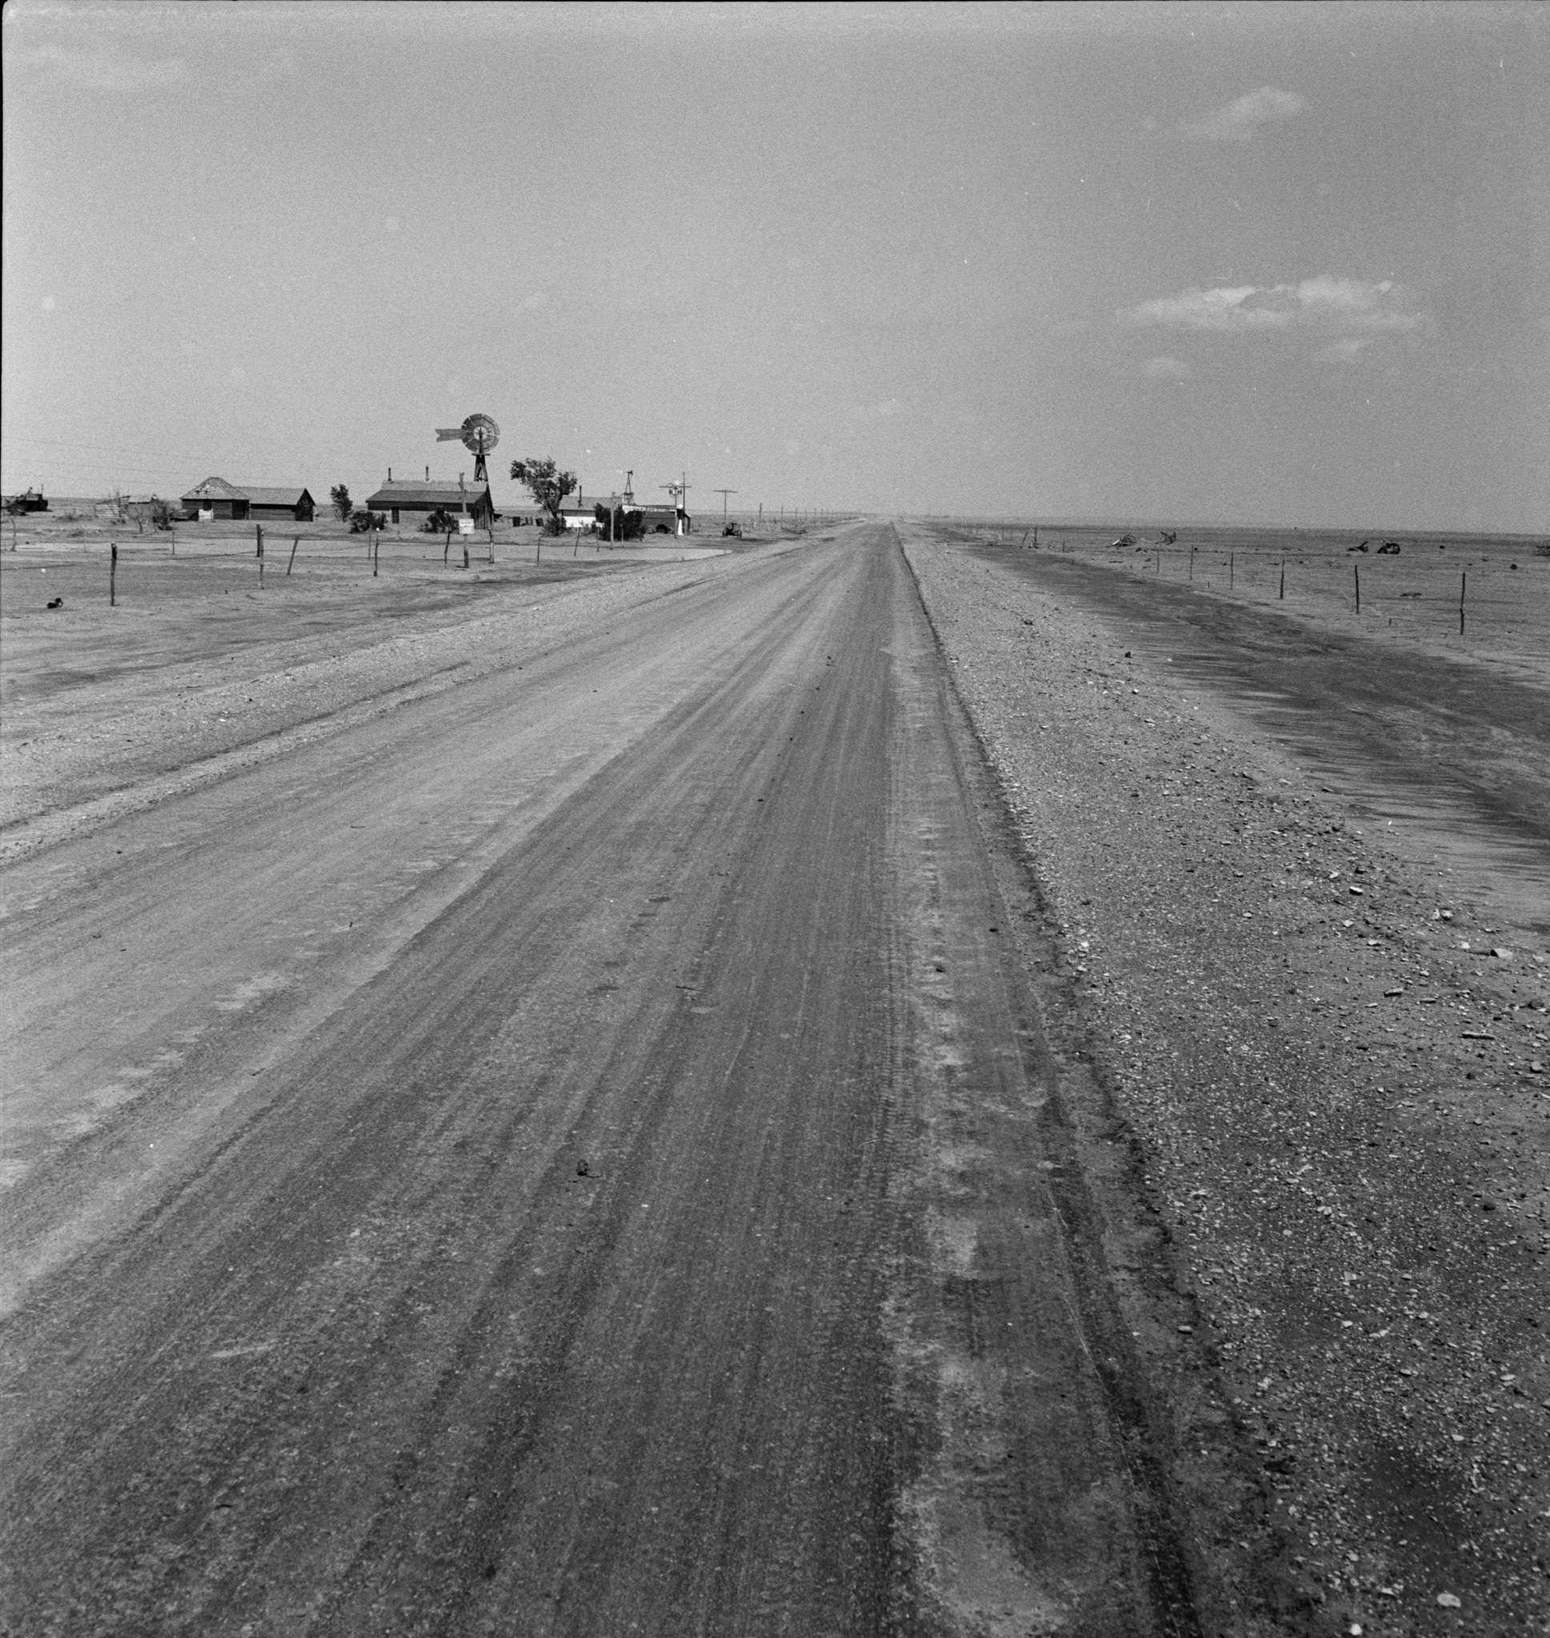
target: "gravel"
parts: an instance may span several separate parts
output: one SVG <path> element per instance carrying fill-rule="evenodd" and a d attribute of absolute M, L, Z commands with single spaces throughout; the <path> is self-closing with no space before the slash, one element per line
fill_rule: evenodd
<path fill-rule="evenodd" d="M 1536 933 L 1493 923 L 1449 881 L 1362 824 L 1321 780 L 1214 697 L 1139 655 L 1118 625 L 1054 600 L 960 545 L 915 526 L 900 532 L 961 696 L 996 772 L 1040 895 L 1060 933 L 1092 1059 L 1140 1158 L 1141 1181 L 1167 1241 L 1174 1290 L 1193 1306 L 1178 1328 L 1216 1379 L 1241 1447 L 1252 1451 L 1295 1587 L 1287 1625 L 1312 1632 L 1524 1634 L 1550 1631 L 1550 1363 L 1546 1350 L 1550 1116 L 1550 967 Z"/>

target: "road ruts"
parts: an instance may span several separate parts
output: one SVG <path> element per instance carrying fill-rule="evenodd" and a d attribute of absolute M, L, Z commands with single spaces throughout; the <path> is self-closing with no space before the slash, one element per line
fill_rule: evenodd
<path fill-rule="evenodd" d="M 436 697 L 32 859 L 14 873 L 6 1022 L 20 1125 L 6 1216 L 17 1276 L 5 1325 L 0 1511 L 8 1630 L 28 1634 L 844 1634 L 1034 1630 L 1107 1634 L 1190 1631 L 1188 1611 L 1085 1335 L 1091 1313 L 1041 1168 L 1049 1116 L 1037 1022 L 1006 942 L 960 726 L 893 531 L 873 524 L 784 553 L 749 557 L 666 599 L 646 598 L 619 630 Z"/>

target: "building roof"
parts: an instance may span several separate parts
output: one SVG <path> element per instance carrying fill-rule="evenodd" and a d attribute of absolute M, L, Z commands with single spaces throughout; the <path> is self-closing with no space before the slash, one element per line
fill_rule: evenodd
<path fill-rule="evenodd" d="M 246 491 L 237 488 L 218 476 L 211 476 L 179 498 L 186 500 L 199 499 L 247 499 Z"/>
<path fill-rule="evenodd" d="M 469 485 L 462 490 L 455 484 L 406 480 L 391 480 L 380 487 L 365 503 L 368 508 L 417 507 L 458 509 L 465 500 L 472 506 L 481 501 L 490 502 L 489 485 Z"/>
<path fill-rule="evenodd" d="M 287 486 L 246 486 L 242 492 L 251 502 L 263 505 L 295 506 L 304 498 L 311 500 L 309 491 L 305 487 Z"/>
<path fill-rule="evenodd" d="M 217 476 L 211 476 L 179 498 L 185 501 L 216 499 L 238 500 L 244 499 L 264 505 L 296 506 L 304 495 L 310 500 L 310 494 L 304 486 L 236 486 Z"/>

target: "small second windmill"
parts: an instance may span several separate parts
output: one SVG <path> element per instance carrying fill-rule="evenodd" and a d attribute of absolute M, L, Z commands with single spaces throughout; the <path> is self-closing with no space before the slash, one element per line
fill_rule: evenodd
<path fill-rule="evenodd" d="M 436 429 L 437 441 L 459 440 L 475 456 L 474 477 L 476 482 L 487 482 L 486 455 L 497 444 L 499 437 L 499 426 L 490 416 L 477 412 L 465 418 L 457 429 Z"/>

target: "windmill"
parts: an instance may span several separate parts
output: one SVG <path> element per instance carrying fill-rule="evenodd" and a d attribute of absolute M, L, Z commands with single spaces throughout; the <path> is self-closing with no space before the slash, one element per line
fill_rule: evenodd
<path fill-rule="evenodd" d="M 476 482 L 487 482 L 486 454 L 495 447 L 499 438 L 498 424 L 488 415 L 476 413 L 467 417 L 457 429 L 436 429 L 437 441 L 459 440 L 475 456 L 474 477 Z"/>

